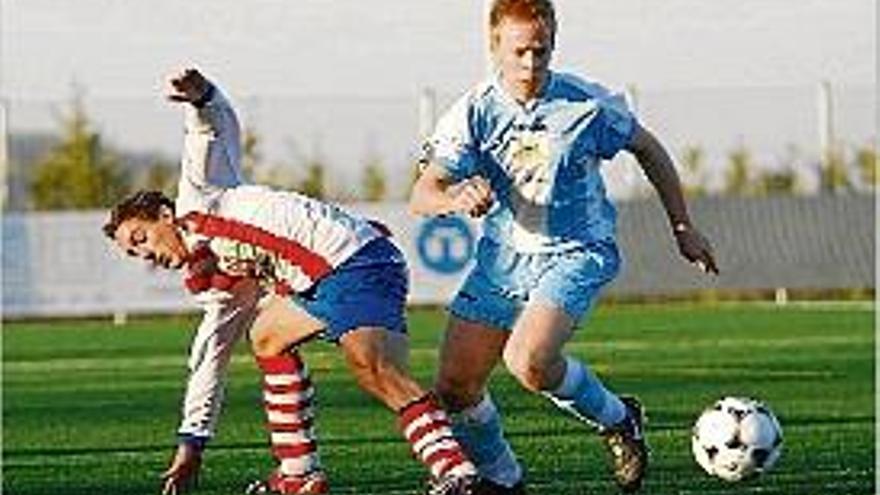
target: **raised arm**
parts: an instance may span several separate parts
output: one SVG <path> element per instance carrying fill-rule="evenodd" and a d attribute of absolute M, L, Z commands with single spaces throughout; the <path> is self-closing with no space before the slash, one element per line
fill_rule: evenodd
<path fill-rule="evenodd" d="M 708 241 L 696 228 L 690 219 L 678 176 L 671 158 L 659 140 L 648 130 L 636 123 L 636 128 L 627 149 L 634 155 L 651 183 L 657 191 L 667 215 L 681 254 L 689 261 L 695 264 L 708 273 L 718 273 L 713 251 Z"/>
<path fill-rule="evenodd" d="M 178 185 L 177 214 L 181 215 L 193 210 L 203 211 L 222 190 L 240 185 L 244 181 L 241 169 L 240 126 L 234 110 L 220 89 L 196 69 L 190 68 L 168 78 L 167 99 L 184 104 L 185 118 L 185 130 L 184 147 L 181 160 L 181 174 Z"/>

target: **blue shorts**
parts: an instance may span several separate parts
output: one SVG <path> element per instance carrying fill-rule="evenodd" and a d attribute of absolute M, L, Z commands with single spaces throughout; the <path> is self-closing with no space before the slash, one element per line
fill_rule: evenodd
<path fill-rule="evenodd" d="M 295 304 L 326 324 L 326 328 L 320 336 L 324 339 L 335 344 L 347 332 L 360 327 L 380 327 L 392 332 L 406 333 L 405 307 L 408 291 L 408 272 L 404 257 L 391 241 L 384 237 L 369 242 L 330 274 L 307 291 L 294 297 Z"/>
<path fill-rule="evenodd" d="M 535 253 L 521 253 L 485 238 L 480 241 L 477 252 L 477 262 L 449 307 L 450 312 L 456 317 L 509 331 L 526 304 L 536 302 L 547 303 L 562 309 L 576 322 L 581 321 L 595 303 L 602 287 L 616 276 L 620 267 L 620 254 L 614 241 L 600 242 L 559 252 Z"/>

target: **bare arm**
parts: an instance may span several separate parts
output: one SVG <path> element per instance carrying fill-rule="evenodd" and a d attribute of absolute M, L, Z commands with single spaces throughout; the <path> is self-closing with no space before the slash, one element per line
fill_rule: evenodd
<path fill-rule="evenodd" d="M 494 202 L 494 196 L 487 181 L 478 176 L 467 179 L 458 184 L 453 184 L 444 170 L 435 164 L 431 164 L 426 167 L 413 186 L 409 202 L 410 212 L 416 215 L 442 215 L 454 213 L 466 213 L 474 217 L 479 217 L 486 213 Z"/>
<path fill-rule="evenodd" d="M 657 191 L 666 213 L 681 253 L 687 260 L 696 264 L 706 272 L 718 274 L 718 270 L 710 243 L 693 225 L 689 215 L 679 179 L 672 160 L 665 148 L 651 132 L 637 124 L 635 133 L 627 149 L 635 156 L 648 179 Z"/>

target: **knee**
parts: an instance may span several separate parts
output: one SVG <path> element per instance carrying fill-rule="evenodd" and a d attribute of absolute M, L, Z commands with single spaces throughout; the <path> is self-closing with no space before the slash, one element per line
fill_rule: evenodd
<path fill-rule="evenodd" d="M 292 343 L 287 341 L 284 336 L 276 332 L 269 330 L 263 330 L 256 332 L 252 332 L 251 337 L 251 351 L 257 357 L 273 357 L 282 355 L 291 347 Z"/>
<path fill-rule="evenodd" d="M 286 348 L 280 341 L 277 335 L 270 331 L 262 331 L 260 332 L 254 332 L 251 337 L 251 349 L 254 355 L 262 358 L 280 356 Z"/>
<path fill-rule="evenodd" d="M 434 392 L 446 409 L 452 412 L 457 412 L 477 403 L 480 399 L 482 395 L 484 384 L 471 380 L 459 375 L 455 375 L 451 373 L 444 373 L 441 371 L 436 380 L 434 386 Z"/>
<path fill-rule="evenodd" d="M 541 353 L 526 349 L 513 349 L 509 346 L 504 350 L 503 358 L 506 366 L 509 371 L 518 381 L 523 387 L 530 391 L 535 392 L 546 390 L 554 386 L 553 379 L 551 375 L 552 360 Z"/>

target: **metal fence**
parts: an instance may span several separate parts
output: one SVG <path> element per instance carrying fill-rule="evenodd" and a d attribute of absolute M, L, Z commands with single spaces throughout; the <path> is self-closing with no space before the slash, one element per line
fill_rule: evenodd
<path fill-rule="evenodd" d="M 873 196 L 818 196 L 806 198 L 706 198 L 691 202 L 691 209 L 696 222 L 714 245 L 721 273 L 718 277 L 701 276 L 696 269 L 681 262 L 658 201 L 627 202 L 619 206 L 619 235 L 625 258 L 624 271 L 611 290 L 618 293 L 662 294 L 702 289 L 818 289 L 871 288 L 875 286 L 875 244 L 876 222 Z"/>

